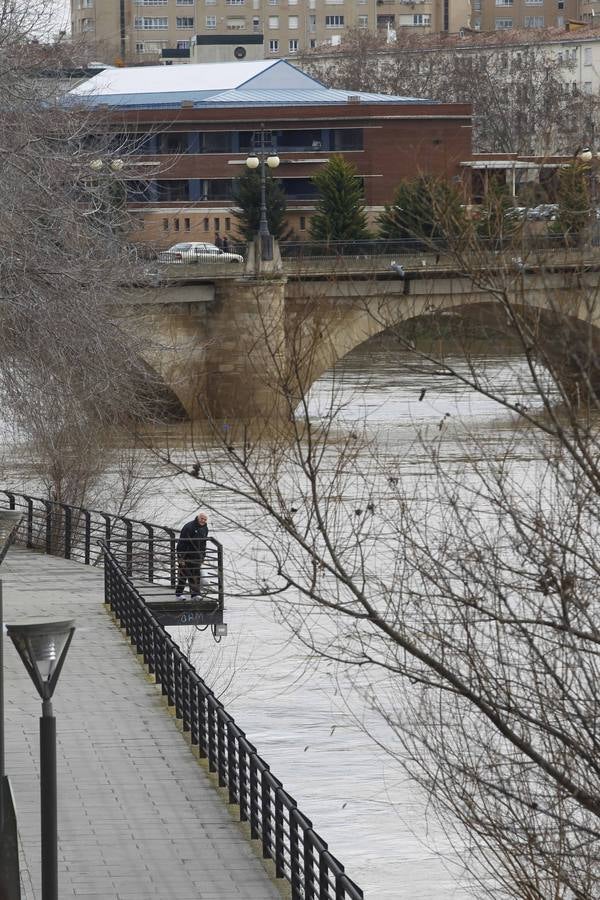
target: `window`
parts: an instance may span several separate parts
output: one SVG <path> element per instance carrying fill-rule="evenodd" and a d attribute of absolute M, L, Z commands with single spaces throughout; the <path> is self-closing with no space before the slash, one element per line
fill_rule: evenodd
<path fill-rule="evenodd" d="M 189 49 L 190 47 L 190 41 L 188 40 L 177 40 L 176 44 L 176 48 L 179 49 Z"/>
<path fill-rule="evenodd" d="M 203 228 L 204 232 L 208 232 L 209 230 L 209 219 L 208 217 L 204 217 L 203 222 Z"/>
<path fill-rule="evenodd" d="M 544 1 L 545 0 L 525 0 L 525 5 L 529 6 L 534 5 L 543 5 Z"/>
<path fill-rule="evenodd" d="M 186 232 L 190 232 L 191 228 L 191 223 L 190 218 L 184 218 L 184 229 Z"/>
<path fill-rule="evenodd" d="M 495 26 L 496 30 L 509 29 L 513 27 L 513 22 L 512 18 L 495 18 Z"/>
<path fill-rule="evenodd" d="M 524 28 L 544 28 L 544 16 L 524 16 Z"/>
<path fill-rule="evenodd" d="M 168 17 L 136 17 L 134 21 L 134 28 L 145 30 L 157 30 L 168 29 Z"/>
<path fill-rule="evenodd" d="M 180 229 L 180 222 L 179 218 L 175 218 L 173 221 L 174 227 L 174 231 L 179 233 Z"/>
<path fill-rule="evenodd" d="M 194 0 L 176 0 L 177 5 L 184 5 L 193 6 L 194 4 Z"/>
<path fill-rule="evenodd" d="M 299 17 L 295 15 L 288 17 L 288 26 L 289 30 L 297 30 L 299 26 Z"/>
<path fill-rule="evenodd" d="M 339 27 L 344 26 L 344 15 L 325 15 L 325 23 L 326 27 Z"/>
<path fill-rule="evenodd" d="M 300 216 L 299 223 L 299 229 L 302 231 L 306 230 L 306 217 L 304 216 Z"/>
<path fill-rule="evenodd" d="M 246 24 L 245 18 L 241 17 L 228 17 L 226 21 L 226 29 L 229 30 L 239 31 L 240 30 L 245 30 Z"/>
<path fill-rule="evenodd" d="M 316 15 L 312 14 L 311 13 L 308 17 L 308 28 L 309 32 L 313 33 L 316 32 L 316 28 L 317 20 Z"/>
<path fill-rule="evenodd" d="M 430 14 L 414 14 L 412 17 L 412 24 L 416 26 L 430 26 L 431 18 Z"/>
<path fill-rule="evenodd" d="M 310 49 L 315 49 L 317 45 L 317 42 L 315 38 L 311 38 L 309 41 L 309 45 Z"/>
<path fill-rule="evenodd" d="M 168 218 L 163 218 L 162 221 L 162 227 L 163 231 L 168 231 L 169 229 L 169 222 Z"/>
<path fill-rule="evenodd" d="M 274 53 L 279 51 L 279 40 L 275 39 L 270 39 L 269 42 L 269 52 Z"/>
<path fill-rule="evenodd" d="M 194 28 L 194 17 L 176 17 L 176 29 L 187 29 Z"/>
<path fill-rule="evenodd" d="M 231 231 L 231 221 L 230 217 L 226 217 L 225 220 L 225 231 L 227 232 Z"/>
<path fill-rule="evenodd" d="M 136 42 L 135 47 L 135 52 L 138 53 L 143 53 L 144 51 L 144 43 L 138 42 Z"/>
<path fill-rule="evenodd" d="M 587 47 L 585 48 L 584 49 L 584 65 L 588 66 L 592 65 L 592 49 L 591 47 Z"/>
<path fill-rule="evenodd" d="M 290 39 L 288 43 L 288 50 L 290 53 L 294 53 L 298 52 L 299 46 L 299 44 L 298 39 Z"/>
<path fill-rule="evenodd" d="M 358 15 L 357 21 L 359 29 L 360 28 L 368 28 L 368 15 Z"/>
<path fill-rule="evenodd" d="M 512 6 L 513 4 L 513 0 L 495 0 L 495 5 L 498 6 Z"/>
<path fill-rule="evenodd" d="M 206 28 L 213 29 L 211 28 L 216 28 L 217 22 L 217 17 L 214 15 L 207 15 L 205 21 Z"/>
<path fill-rule="evenodd" d="M 590 81 L 585 81 L 583 84 L 583 92 L 587 94 L 591 94 L 592 92 L 592 82 Z"/>
<path fill-rule="evenodd" d="M 218 217 L 214 219 L 214 226 L 215 232 L 221 231 L 220 230 L 220 217 L 219 219 Z"/>
<path fill-rule="evenodd" d="M 167 5 L 168 0 L 135 0 L 136 5 L 149 6 L 156 6 Z"/>
<path fill-rule="evenodd" d="M 90 31 L 94 31 L 95 26 L 94 25 L 94 19 L 90 18 L 83 18 L 80 25 L 81 31 L 85 32 Z"/>
<path fill-rule="evenodd" d="M 557 16 L 557 26 L 560 27 L 564 27 L 565 23 L 565 17 L 563 16 Z"/>
<path fill-rule="evenodd" d="M 268 19 L 268 25 L 269 29 L 271 29 L 275 30 L 279 28 L 279 17 L 277 16 L 269 16 Z"/>

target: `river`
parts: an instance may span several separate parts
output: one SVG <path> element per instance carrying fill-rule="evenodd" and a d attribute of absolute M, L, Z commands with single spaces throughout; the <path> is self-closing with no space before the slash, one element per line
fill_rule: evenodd
<path fill-rule="evenodd" d="M 270 601 L 234 595 L 226 598 L 228 637 L 217 646 L 208 632 L 195 634 L 192 655 L 197 666 L 291 794 L 353 878 L 362 887 L 368 900 L 466 900 L 473 895 L 458 852 L 446 839 L 425 797 L 407 779 L 398 765 L 364 731 L 372 731 L 383 744 L 395 740 L 341 673 L 317 662 L 293 640 Z M 310 409 L 317 418 L 326 409 L 334 382 L 343 399 L 343 412 L 335 426 L 343 431 L 362 423 L 381 445 L 401 452 L 408 471 L 422 472 L 427 460 L 415 437 L 423 428 L 438 431 L 442 423 L 452 422 L 440 450 L 448 464 L 465 458 L 465 447 L 476 432 L 476 453 L 503 433 L 514 437 L 514 416 L 483 397 L 434 371 L 411 371 L 409 358 L 391 338 L 377 338 L 356 349 L 313 387 Z M 152 499 L 147 499 L 144 515 L 158 522 L 180 524 L 193 516 L 196 506 L 188 491 L 197 491 L 199 504 L 210 509 L 210 528 L 224 544 L 228 587 L 235 585 L 239 576 L 252 577 L 256 551 L 251 541 L 230 522 L 236 518 L 246 521 L 256 514 L 222 490 L 201 490 L 188 478 L 158 480 Z M 479 363 L 495 387 L 503 385 L 507 394 L 523 395 L 519 380 L 526 366 L 508 345 L 485 343 L 476 346 Z M 521 459 L 515 450 L 515 463 L 526 468 L 532 456 L 525 440 Z M 448 360 L 466 373 L 464 357 L 457 355 Z M 189 632 L 175 635 L 182 643 L 192 639 Z M 254 528 L 260 528 L 260 519 L 254 518 Z"/>

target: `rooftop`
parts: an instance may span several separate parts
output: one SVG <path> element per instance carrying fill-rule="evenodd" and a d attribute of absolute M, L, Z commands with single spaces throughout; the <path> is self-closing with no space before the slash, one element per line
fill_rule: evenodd
<path fill-rule="evenodd" d="M 157 66 L 114 68 L 106 69 L 73 89 L 67 96 L 76 102 L 97 105 L 117 106 L 121 108 L 177 108 L 183 103 L 199 108 L 283 105 L 310 105 L 345 104 L 349 102 L 412 104 L 433 102 L 426 99 L 340 89 L 330 89 L 284 60 L 253 61 L 177 66 Z"/>

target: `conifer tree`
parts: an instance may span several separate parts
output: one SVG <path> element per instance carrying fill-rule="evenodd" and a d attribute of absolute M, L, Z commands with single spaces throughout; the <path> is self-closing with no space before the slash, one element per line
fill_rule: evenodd
<path fill-rule="evenodd" d="M 340 156 L 333 156 L 327 164 L 311 179 L 318 190 L 319 196 L 315 214 L 310 221 L 310 235 L 313 240 L 328 241 L 361 240 L 369 237 L 362 184 L 355 167 Z"/>
<path fill-rule="evenodd" d="M 377 220 L 380 238 L 394 240 L 412 240 L 439 241 L 441 237 L 465 228 L 464 217 L 461 206 L 461 196 L 458 190 L 444 181 L 425 176 L 421 176 L 411 180 L 401 182 L 398 186 L 391 204 L 387 204 Z"/>
<path fill-rule="evenodd" d="M 239 178 L 235 192 L 234 199 L 237 207 L 234 211 L 237 221 L 238 231 L 246 241 L 251 240 L 259 231 L 261 196 L 261 181 L 259 172 L 248 170 Z M 266 177 L 266 199 L 267 219 L 270 233 L 277 239 L 285 239 L 289 233 L 286 220 L 286 198 L 280 181 L 267 172 Z"/>

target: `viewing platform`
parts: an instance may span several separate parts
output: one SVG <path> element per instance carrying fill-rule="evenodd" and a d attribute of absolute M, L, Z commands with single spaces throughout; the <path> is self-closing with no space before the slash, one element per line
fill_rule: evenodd
<path fill-rule="evenodd" d="M 0 567 L 4 590 L 5 620 L 10 623 L 28 617 L 75 619 L 77 629 L 53 700 L 57 723 L 59 871 L 60 898 L 79 897 L 89 900 L 240 900 L 264 900 L 281 897 L 240 825 L 235 822 L 214 783 L 174 723 L 159 689 L 149 678 L 104 606 L 104 572 L 99 569 L 13 547 Z M 11 780 L 22 847 L 23 900 L 40 899 L 39 749 L 38 744 L 39 699 L 13 647 L 5 646 L 5 702 L 6 770 Z"/>
<path fill-rule="evenodd" d="M 199 600 L 175 602 L 172 592 L 177 579 L 176 532 L 167 527 L 0 490 L 0 509 L 17 516 L 16 544 L 0 562 L 4 594 L 4 622 L 13 627 L 25 620 L 75 620 L 75 636 L 54 697 L 58 738 L 58 896 L 105 900 L 231 900 L 264 900 L 282 896 L 300 900 L 363 900 L 363 894 L 276 776 L 164 627 L 165 621 L 187 611 L 219 640 L 225 635 L 222 545 L 209 536 L 202 552 Z M 22 900 L 38 900 L 40 896 L 40 804 L 38 732 L 39 700 L 14 649 L 4 652 L 6 773 L 12 792 L 20 841 Z M 13 826 L 5 846 L 16 846 Z"/>

